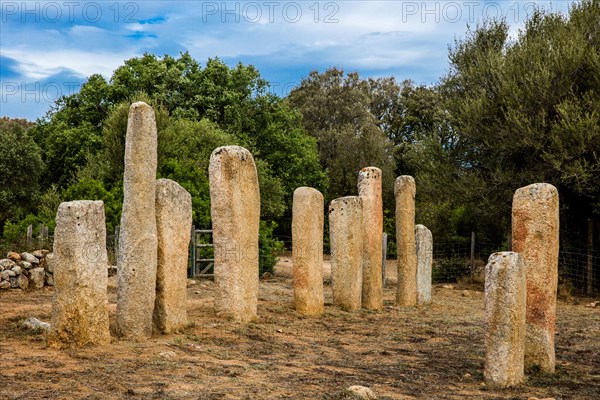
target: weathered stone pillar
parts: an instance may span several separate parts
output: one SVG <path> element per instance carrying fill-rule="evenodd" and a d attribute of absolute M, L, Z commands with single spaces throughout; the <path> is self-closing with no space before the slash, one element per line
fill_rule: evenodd
<path fill-rule="evenodd" d="M 256 318 L 257 310 L 259 276 L 258 241 L 260 214 L 260 195 L 256 167 L 251 153 L 244 148 L 237 146 L 218 147 L 211 155 L 209 168 L 211 211 L 215 257 L 214 271 L 216 288 L 215 293 L 215 309 L 218 316 L 241 322 L 247 322 Z"/>
<path fill-rule="evenodd" d="M 423 305 L 431 303 L 432 273 L 433 247 L 433 241 L 431 231 L 423 225 L 416 225 L 415 230 L 416 253 L 417 263 L 417 276 L 416 280 L 417 290 L 417 304 Z"/>
<path fill-rule="evenodd" d="M 153 323 L 153 310 L 155 305 L 157 258 L 157 236 L 155 212 L 157 155 L 157 135 L 154 111 L 147 103 L 140 102 L 130 105 L 125 147 L 124 170 L 124 196 L 120 230 L 117 269 L 118 284 L 116 322 L 118 335 L 126 339 L 140 340 L 151 336 Z"/>
<path fill-rule="evenodd" d="M 416 277 L 417 271 L 417 266 L 415 242 L 415 202 L 416 186 L 413 177 L 404 175 L 397 178 L 395 183 L 394 192 L 396 200 L 396 233 L 398 260 L 398 281 L 396 303 L 399 306 L 415 306 L 417 301 Z"/>
<path fill-rule="evenodd" d="M 101 345 L 110 343 L 109 321 L 107 303 L 107 275 L 108 261 L 106 245 L 106 232 L 103 201 L 74 201 L 61 203 L 57 211 L 53 250 L 53 254 L 47 256 L 47 261 L 53 266 L 55 283 L 52 307 L 52 323 L 47 343 L 52 347 L 82 346 L 92 344 Z"/>
<path fill-rule="evenodd" d="M 301 314 L 311 316 L 321 315 L 324 311 L 323 270 L 323 244 L 324 206 L 323 196 L 318 190 L 308 187 L 301 187 L 294 190 L 293 201 L 292 228 L 292 242 L 294 303 L 297 311 Z"/>
<path fill-rule="evenodd" d="M 361 309 L 362 285 L 362 203 L 358 196 L 349 196 L 333 200 L 329 207 L 331 259 L 333 304 L 347 311 L 353 311 Z"/>
<path fill-rule="evenodd" d="M 382 179 L 381 170 L 375 167 L 363 168 L 359 173 L 358 182 L 358 193 L 362 203 L 362 221 L 363 237 L 362 268 L 363 272 L 362 291 L 362 307 L 371 310 L 381 310 L 383 306 L 382 265 L 383 210 L 382 193 Z"/>
<path fill-rule="evenodd" d="M 155 330 L 162 333 L 170 333 L 184 328 L 187 323 L 187 271 L 190 236 L 192 221 L 192 202 L 191 195 L 182 187 L 174 181 L 167 179 L 159 179 L 156 183 L 156 214 L 158 245 L 157 260 L 156 295 L 154 314 L 154 322 Z"/>
<path fill-rule="evenodd" d="M 519 189 L 514 193 L 512 209 L 512 229 L 513 251 L 520 253 L 524 259 L 527 281 L 527 317 L 525 347 L 525 367 L 539 366 L 542 371 L 552 373 L 555 369 L 555 348 L 554 341 L 555 331 L 556 299 L 558 275 L 559 229 L 559 202 L 558 191 L 554 186 L 544 183 L 537 183 Z"/>
<path fill-rule="evenodd" d="M 487 384 L 493 387 L 504 387 L 517 385 L 523 382 L 524 376 L 525 317 L 526 298 L 525 265 L 520 254 L 512 252 L 499 252 L 491 255 L 485 270 L 485 343 L 486 351 L 484 377 Z"/>

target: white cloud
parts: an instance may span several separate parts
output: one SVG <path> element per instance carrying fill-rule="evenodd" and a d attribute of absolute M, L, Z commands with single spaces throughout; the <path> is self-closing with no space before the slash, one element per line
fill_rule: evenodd
<path fill-rule="evenodd" d="M 95 73 L 99 73 L 109 78 L 113 71 L 126 59 L 133 56 L 127 51 L 121 53 L 117 52 L 99 52 L 80 50 L 41 49 L 33 53 L 27 49 L 3 49 L 2 54 L 19 61 L 19 70 L 23 75 L 23 81 L 44 79 L 57 73 L 65 69 L 69 69 L 86 77 Z"/>
<path fill-rule="evenodd" d="M 465 37 L 467 22 L 473 27 L 486 16 L 492 16 L 499 10 L 511 26 L 510 35 L 515 37 L 533 3 L 513 1 L 346 1 L 322 2 L 262 1 L 253 2 L 259 9 L 248 6 L 249 2 L 226 2 L 229 13 L 222 9 L 223 1 L 183 1 L 120 3 L 119 23 L 115 23 L 111 1 L 103 4 L 104 18 L 96 24 L 81 20 L 55 23 L 0 24 L 0 34 L 2 38 L 1 54 L 16 60 L 24 81 L 42 80 L 66 70 L 85 77 L 97 72 L 107 77 L 127 59 L 141 55 L 146 51 L 161 55 L 165 53 L 176 55 L 179 51 L 188 50 L 201 64 L 209 57 L 217 56 L 225 59 L 257 62 L 272 74 L 265 78 L 275 81 L 280 79 L 277 74 L 299 80 L 298 71 L 335 65 L 348 70 L 367 71 L 375 76 L 402 73 L 401 79 L 414 77 L 419 81 L 433 82 L 447 70 L 447 46 L 456 37 Z M 545 7 L 565 11 L 571 2 L 537 2 Z M 129 15 L 128 4 L 135 4 L 138 8 L 133 15 Z M 460 19 L 449 6 L 453 4 L 459 5 Z M 300 5 L 301 12 L 297 14 L 296 5 Z M 123 21 L 128 14 L 133 20 Z"/>

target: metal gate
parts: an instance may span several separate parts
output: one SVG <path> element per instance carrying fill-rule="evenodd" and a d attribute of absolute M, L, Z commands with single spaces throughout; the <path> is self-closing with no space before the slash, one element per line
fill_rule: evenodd
<path fill-rule="evenodd" d="M 188 270 L 188 276 L 192 278 L 203 277 L 214 277 L 214 273 L 213 269 L 214 265 L 214 255 L 210 259 L 204 254 L 203 249 L 214 248 L 214 244 L 212 242 L 212 230 L 200 229 L 196 229 L 192 225 L 190 247 L 190 264 Z M 211 241 L 207 242 L 205 240 L 207 236 L 210 236 Z"/>

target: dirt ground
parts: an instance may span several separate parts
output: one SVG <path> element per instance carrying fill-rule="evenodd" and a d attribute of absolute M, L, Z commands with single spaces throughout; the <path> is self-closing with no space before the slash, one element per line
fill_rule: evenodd
<path fill-rule="evenodd" d="M 394 263 L 389 263 L 390 278 L 385 288 L 385 310 L 379 313 L 363 311 L 356 313 L 343 312 L 331 306 L 331 286 L 326 284 L 326 312 L 322 318 L 305 318 L 298 315 L 291 306 L 291 261 L 285 257 L 279 262 L 276 277 L 260 281 L 259 320 L 246 326 L 215 319 L 212 301 L 213 282 L 205 279 L 188 288 L 188 311 L 191 324 L 182 333 L 165 336 L 158 335 L 141 344 L 115 341 L 110 346 L 59 351 L 47 348 L 43 334 L 29 332 L 21 326 L 22 321 L 31 316 L 50 321 L 52 289 L 46 288 L 37 292 L 0 291 L 0 399 L 345 399 L 344 389 L 352 385 L 367 385 L 382 399 L 520 399 L 554 397 L 558 399 L 600 399 L 600 309 L 583 306 L 592 299 L 559 302 L 557 320 L 557 373 L 551 377 L 531 370 L 525 385 L 507 390 L 492 390 L 483 385 L 483 294 L 480 288 L 459 286 L 451 290 L 435 284 L 431 306 L 412 309 L 400 309 L 393 306 L 395 288 Z M 109 292 L 111 327 L 114 327 L 116 291 L 112 277 Z"/>

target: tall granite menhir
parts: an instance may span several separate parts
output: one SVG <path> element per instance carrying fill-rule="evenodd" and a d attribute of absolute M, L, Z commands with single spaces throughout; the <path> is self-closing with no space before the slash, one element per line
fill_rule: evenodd
<path fill-rule="evenodd" d="M 118 266 L 117 270 L 118 282 L 116 321 L 118 335 L 126 339 L 139 340 L 150 337 L 152 333 L 156 290 L 157 254 L 157 232 L 155 212 L 157 156 L 157 132 L 154 112 L 150 106 L 142 102 L 131 104 L 126 135 L 124 166 L 124 195 L 119 242 Z"/>
<path fill-rule="evenodd" d="M 363 247 L 362 240 L 363 235 L 362 226 L 362 202 L 358 196 L 349 196 L 336 199 L 330 203 L 329 212 L 332 280 L 333 304 L 347 311 L 355 311 L 361 309 L 362 285 L 362 251 Z"/>
<path fill-rule="evenodd" d="M 215 149 L 211 155 L 209 169 L 211 212 L 215 258 L 214 272 L 216 288 L 215 293 L 215 309 L 218 316 L 241 322 L 248 322 L 256 318 L 257 312 L 259 274 L 258 243 L 260 208 L 260 197 L 256 167 L 252 155 L 247 149 L 237 146 L 226 146 Z"/>
<path fill-rule="evenodd" d="M 107 303 L 107 274 L 108 260 L 106 246 L 106 233 L 103 201 L 74 201 L 61 203 L 57 212 L 53 251 L 46 259 L 53 267 L 55 284 L 52 311 L 52 323 L 47 343 L 52 347 L 84 346 L 92 344 L 101 345 L 110 343 L 109 322 Z"/>
<path fill-rule="evenodd" d="M 382 179 L 381 170 L 375 167 L 368 167 L 363 169 L 359 172 L 358 181 L 358 190 L 359 196 L 362 202 L 362 240 L 363 244 L 362 261 L 362 307 L 371 310 L 379 310 L 383 309 L 382 260 L 383 213 L 382 192 Z"/>
<path fill-rule="evenodd" d="M 170 333 L 184 328 L 187 323 L 187 277 L 188 253 L 192 220 L 192 199 L 190 194 L 182 187 L 174 181 L 167 179 L 159 179 L 156 183 L 156 216 L 158 240 L 156 294 L 154 313 L 154 322 L 155 330 L 162 333 Z"/>
<path fill-rule="evenodd" d="M 524 378 L 525 310 L 526 305 L 525 266 L 520 254 L 512 252 L 499 252 L 491 255 L 485 270 L 485 346 L 486 350 L 484 374 L 485 381 L 489 386 L 502 388 L 517 385 L 523 382 Z"/>
<path fill-rule="evenodd" d="M 398 262 L 398 282 L 396 300 L 397 306 L 415 306 L 417 302 L 417 286 L 416 282 L 417 264 L 415 242 L 415 202 L 416 186 L 413 177 L 405 175 L 397 178 L 395 184 L 394 191 L 396 202 L 396 233 Z"/>
<path fill-rule="evenodd" d="M 295 190 L 293 196 L 292 227 L 292 242 L 294 303 L 296 311 L 301 314 L 309 316 L 316 316 L 324 313 L 323 266 L 323 251 L 324 201 L 323 196 L 318 190 L 308 187 L 300 187 Z"/>
<path fill-rule="evenodd" d="M 554 342 L 556 310 L 556 297 L 558 277 L 559 221 L 559 202 L 558 191 L 554 186 L 544 183 L 537 183 L 519 189 L 514 193 L 512 209 L 512 225 L 513 251 L 517 252 L 522 254 L 526 269 L 527 291 L 527 298 L 525 352 L 525 368 L 538 366 L 542 372 L 552 373 L 555 369 L 555 346 Z"/>
<path fill-rule="evenodd" d="M 431 231 L 423 225 L 416 225 L 415 230 L 415 236 L 417 260 L 417 276 L 416 280 L 417 292 L 417 304 L 422 305 L 431 303 L 432 277 L 433 245 L 433 240 Z"/>

